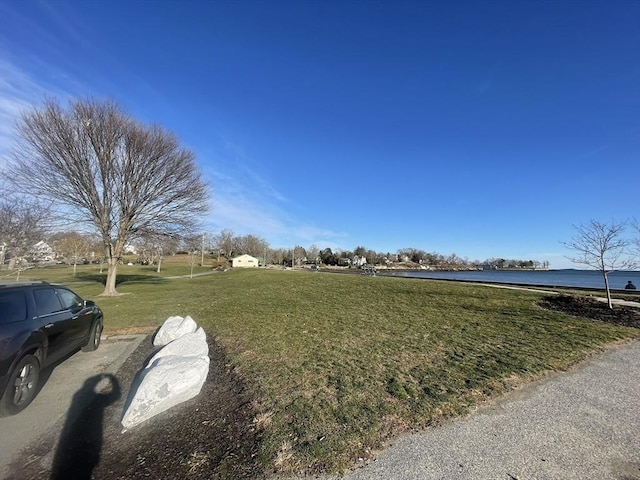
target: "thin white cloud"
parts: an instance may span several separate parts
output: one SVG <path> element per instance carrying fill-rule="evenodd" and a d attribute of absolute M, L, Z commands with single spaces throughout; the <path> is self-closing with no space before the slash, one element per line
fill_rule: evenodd
<path fill-rule="evenodd" d="M 253 185 L 254 185 L 266 195 L 278 201 L 284 202 L 288 199 L 283 195 L 264 179 L 264 177 L 258 174 L 247 165 L 251 162 L 251 160 L 242 147 L 226 138 L 223 138 L 225 153 L 225 155 L 231 158 L 236 170 L 237 170 L 236 174 L 240 173 L 247 176 Z"/>
<path fill-rule="evenodd" d="M 272 212 L 259 211 L 259 206 L 248 204 L 221 202 L 210 217 L 214 231 L 218 232 L 223 229 L 228 229 L 237 234 L 254 234 L 263 238 L 274 248 L 290 247 L 296 245 L 307 247 L 314 244 L 320 248 L 345 249 L 344 239 L 347 235 L 334 232 L 327 229 L 321 229 L 315 226 L 306 224 L 300 224 L 293 219 L 286 217 L 280 217 Z"/>
<path fill-rule="evenodd" d="M 293 228 L 293 237 L 298 239 L 296 243 L 302 246 L 307 246 L 314 244 L 322 249 L 328 247 L 334 250 L 338 249 L 353 248 L 345 245 L 349 238 L 349 234 L 345 232 L 336 232 L 332 230 L 320 228 L 316 226 L 304 224 L 306 225 L 300 225 Z"/>
<path fill-rule="evenodd" d="M 11 61 L 8 52 L 4 51 L 0 57 L 0 168 L 8 159 L 9 153 L 15 142 L 16 136 L 15 126 L 17 121 L 23 112 L 42 102 L 45 96 L 67 97 L 69 95 L 52 85 L 43 83 L 35 79 L 28 71 Z"/>
<path fill-rule="evenodd" d="M 348 235 L 310 224 L 307 220 L 298 218 L 299 210 L 263 176 L 250 167 L 246 154 L 237 145 L 226 142 L 221 155 L 204 168 L 204 173 L 213 187 L 212 211 L 204 222 L 215 231 L 228 229 L 239 235 L 250 234 L 258 235 L 266 240 L 274 247 L 297 245 L 307 246 L 314 243 L 320 246 L 338 246 L 340 240 Z"/>
<path fill-rule="evenodd" d="M 83 19 L 79 17 L 72 5 L 68 5 L 57 3 L 52 4 L 46 2 L 42 2 L 38 5 L 43 14 L 47 16 L 49 21 L 55 25 L 54 31 L 61 32 L 65 36 L 71 39 L 74 43 L 82 48 L 87 48 L 87 40 L 91 26 L 86 23 Z M 51 35 L 44 32 L 43 35 Z"/>
<path fill-rule="evenodd" d="M 501 64 L 495 64 L 487 71 L 482 79 L 477 86 L 477 90 L 482 94 L 486 93 L 491 90 L 495 82 L 497 76 L 501 69 Z"/>
<path fill-rule="evenodd" d="M 30 106 L 33 98 L 44 91 L 39 85 L 30 78 L 27 74 L 11 63 L 3 56 L 0 60 L 0 157 L 5 158 L 13 144 L 15 136 L 15 124 L 21 113 Z"/>
<path fill-rule="evenodd" d="M 597 147 L 585 152 L 578 155 L 577 154 L 577 159 L 582 161 L 583 160 L 587 160 L 598 156 L 609 149 L 611 145 L 604 145 Z"/>

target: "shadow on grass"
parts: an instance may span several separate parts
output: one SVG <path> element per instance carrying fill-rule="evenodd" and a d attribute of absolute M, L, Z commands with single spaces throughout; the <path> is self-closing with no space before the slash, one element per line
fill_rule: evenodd
<path fill-rule="evenodd" d="M 150 275 L 128 274 L 118 274 L 116 280 L 116 286 L 126 283 L 163 283 L 167 280 L 164 278 Z M 83 281 L 94 282 L 105 286 L 106 280 L 106 274 L 80 273 L 75 278 Z"/>

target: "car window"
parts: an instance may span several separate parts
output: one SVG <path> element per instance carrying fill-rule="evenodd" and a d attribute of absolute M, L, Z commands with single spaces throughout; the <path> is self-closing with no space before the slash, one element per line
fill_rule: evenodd
<path fill-rule="evenodd" d="M 39 315 L 45 315 L 61 311 L 62 309 L 60 302 L 53 288 L 49 288 L 47 289 L 38 289 L 34 290 L 34 296 L 36 303 L 37 308 Z"/>
<path fill-rule="evenodd" d="M 59 299 L 62 304 L 63 309 L 76 309 L 81 306 L 82 306 L 83 302 L 81 298 L 74 293 L 68 290 L 64 289 L 56 289 Z"/>
<path fill-rule="evenodd" d="M 6 324 L 25 320 L 27 315 L 26 302 L 26 298 L 23 291 L 7 291 L 5 292 L 0 292 L 0 324 Z"/>

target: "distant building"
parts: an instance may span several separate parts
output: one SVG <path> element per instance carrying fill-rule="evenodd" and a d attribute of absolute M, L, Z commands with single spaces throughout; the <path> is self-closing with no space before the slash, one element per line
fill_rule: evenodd
<path fill-rule="evenodd" d="M 44 263 L 53 261 L 55 255 L 53 250 L 45 241 L 40 241 L 32 246 L 29 252 L 29 255 L 35 263 Z"/>
<path fill-rule="evenodd" d="M 367 260 L 365 256 L 354 255 L 353 259 L 351 264 L 356 267 L 361 267 L 367 264 Z"/>
<path fill-rule="evenodd" d="M 122 252 L 126 255 L 137 255 L 138 253 L 136 246 L 135 246 L 131 244 L 127 244 L 124 248 L 124 252 Z"/>
<path fill-rule="evenodd" d="M 232 267 L 259 267 L 259 260 L 256 258 L 247 254 L 242 255 L 238 256 L 231 259 L 231 263 Z"/>

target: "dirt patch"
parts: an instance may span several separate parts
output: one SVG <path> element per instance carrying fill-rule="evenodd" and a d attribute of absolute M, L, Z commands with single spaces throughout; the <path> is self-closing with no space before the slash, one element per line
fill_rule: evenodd
<path fill-rule="evenodd" d="M 47 437 L 25 449 L 17 460 L 12 463 L 8 479 L 59 479 L 79 478 L 112 479 L 162 478 L 191 479 L 256 479 L 264 476 L 257 460 L 259 440 L 259 432 L 253 422 L 252 399 L 243 383 L 225 363 L 224 353 L 219 345 L 209 339 L 211 364 L 207 380 L 198 396 L 171 409 L 124 433 L 120 422 L 131 384 L 154 350 L 149 336 L 130 357 L 102 391 L 96 387 L 89 405 L 61 424 Z"/>
<path fill-rule="evenodd" d="M 623 305 L 614 305 L 614 309 L 610 309 L 606 303 L 588 297 L 568 295 L 552 295 L 544 298 L 540 303 L 541 306 L 548 309 L 561 312 L 575 316 L 588 318 L 618 325 L 636 328 L 640 328 L 640 309 Z"/>

